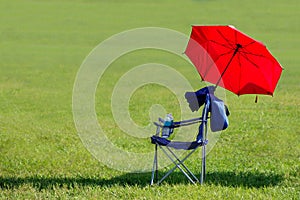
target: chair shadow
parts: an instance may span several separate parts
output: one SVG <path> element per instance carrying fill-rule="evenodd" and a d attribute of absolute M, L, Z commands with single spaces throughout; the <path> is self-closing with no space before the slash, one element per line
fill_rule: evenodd
<path fill-rule="evenodd" d="M 131 186 L 136 185 L 140 187 L 144 187 L 149 185 L 150 181 L 151 173 L 129 173 L 123 175 L 114 177 L 109 179 L 93 177 L 82 177 L 78 176 L 72 177 L 52 177 L 34 176 L 24 177 L 0 176 L 0 189 L 7 190 L 15 189 L 23 186 L 28 185 L 39 190 L 46 189 L 52 189 L 60 187 L 62 188 L 66 188 L 70 189 L 76 187 L 87 187 L 91 186 L 98 187 L 107 186 L 105 187 L 120 186 Z"/>
<path fill-rule="evenodd" d="M 138 174 L 129 173 L 109 179 L 105 179 L 92 177 L 42 177 L 38 176 L 26 177 L 6 177 L 0 176 L 0 188 L 9 190 L 18 188 L 24 185 L 29 185 L 39 190 L 46 189 L 53 189 L 59 187 L 68 188 L 70 189 L 76 187 L 86 187 L 91 186 L 98 187 L 107 186 L 105 187 L 120 186 L 129 186 L 148 187 L 150 182 L 151 173 L 136 173 Z M 241 186 L 248 187 L 254 187 L 256 188 L 272 186 L 279 184 L 283 180 L 283 176 L 278 174 L 268 174 L 268 175 L 260 173 L 245 173 L 241 172 L 237 173 L 228 171 L 229 172 L 209 172 L 206 176 L 205 184 L 214 185 L 220 185 L 230 187 L 237 187 Z M 183 184 L 189 184 L 189 183 L 185 176 L 180 172 L 175 171 L 163 182 L 170 185 Z M 160 172 L 158 177 L 161 177 L 165 174 Z M 199 177 L 199 173 L 197 176 Z"/>

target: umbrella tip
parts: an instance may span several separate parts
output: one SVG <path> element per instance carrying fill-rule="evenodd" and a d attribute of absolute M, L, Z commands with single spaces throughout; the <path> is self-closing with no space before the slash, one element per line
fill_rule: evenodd
<path fill-rule="evenodd" d="M 242 48 L 242 45 L 238 43 L 236 45 L 237 48 Z"/>

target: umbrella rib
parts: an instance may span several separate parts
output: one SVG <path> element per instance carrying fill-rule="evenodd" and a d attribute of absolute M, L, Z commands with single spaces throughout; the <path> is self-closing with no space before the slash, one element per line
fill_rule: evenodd
<path fill-rule="evenodd" d="M 206 76 L 210 70 L 211 68 L 215 63 L 216 62 L 212 62 L 207 68 L 206 66 L 206 69 L 202 79 L 204 80 Z"/>
<path fill-rule="evenodd" d="M 231 46 L 232 45 L 228 46 L 225 44 L 220 43 L 213 40 L 209 40 L 209 41 L 224 47 L 232 50 L 235 48 L 231 47 Z"/>
<path fill-rule="evenodd" d="M 250 51 L 248 51 L 246 47 L 250 46 L 251 45 L 256 43 L 256 41 L 253 41 L 248 44 L 244 45 L 243 46 L 243 47 L 241 51 L 239 52 L 243 52 L 243 53 L 252 55 L 260 57 L 265 57 L 261 54 L 255 54 Z"/>
<path fill-rule="evenodd" d="M 243 57 L 251 63 L 258 68 L 260 67 L 257 65 L 246 56 L 247 55 L 258 56 L 256 57 L 266 58 L 266 57 L 260 54 L 256 54 L 246 51 L 242 51 L 239 53 L 241 53 Z"/>
<path fill-rule="evenodd" d="M 238 56 L 238 60 L 240 68 L 239 83 L 238 82 L 239 87 L 238 85 L 238 91 L 237 92 L 239 96 L 240 94 L 241 85 L 242 75 L 242 70 L 241 57 L 240 59 L 241 56 L 239 52 Z"/>
<path fill-rule="evenodd" d="M 240 51 L 241 53 L 255 56 L 260 57 L 266 57 L 261 54 L 255 54 L 248 51 Z"/>
<path fill-rule="evenodd" d="M 218 60 L 219 58 L 219 57 L 232 53 L 232 51 L 229 51 L 225 53 L 219 55 Z"/>
<path fill-rule="evenodd" d="M 237 31 L 233 32 L 235 33 L 235 44 L 237 44 L 237 40 L 238 42 L 237 37 Z"/>
<path fill-rule="evenodd" d="M 227 43 L 228 44 L 230 45 L 232 49 L 235 49 L 235 43 L 230 41 L 231 40 L 228 40 L 218 29 L 217 31 L 220 35 Z"/>
<path fill-rule="evenodd" d="M 207 74 L 210 70 L 214 63 L 215 64 L 220 58 L 221 57 L 223 56 L 231 53 L 231 51 L 227 51 L 229 52 L 221 54 L 215 59 L 217 60 L 213 60 L 212 64 L 211 64 L 206 68 L 203 78 L 205 78 Z"/>
<path fill-rule="evenodd" d="M 253 44 L 257 42 L 255 41 L 253 41 L 248 44 L 243 45 L 243 47 L 248 47 L 248 46 Z"/>
<path fill-rule="evenodd" d="M 241 56 L 242 56 L 253 65 L 258 68 L 260 67 L 252 61 L 246 56 L 242 53 L 241 52 Z"/>

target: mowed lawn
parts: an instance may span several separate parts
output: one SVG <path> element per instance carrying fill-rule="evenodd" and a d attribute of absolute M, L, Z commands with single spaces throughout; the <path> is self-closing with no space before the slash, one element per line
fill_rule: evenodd
<path fill-rule="evenodd" d="M 300 33 L 299 14 L 300 4 L 298 0 L 281 1 L 199 0 L 130 0 L 126 1 L 116 0 L 60 0 L 0 0 L 0 199 L 68 199 L 72 198 L 85 199 L 274 199 L 300 199 L 300 193 L 300 86 L 299 82 L 300 74 Z M 187 182 L 184 176 L 176 172 L 160 186 L 149 187 L 151 173 L 129 173 L 111 169 L 93 157 L 80 140 L 73 120 L 72 107 L 72 94 L 77 72 L 86 56 L 101 42 L 113 35 L 130 29 L 142 27 L 161 27 L 175 30 L 187 35 L 191 32 L 191 24 L 232 24 L 242 31 L 265 43 L 284 68 L 282 75 L 273 97 L 259 95 L 257 105 L 254 95 L 242 96 L 238 97 L 229 92 L 226 93 L 226 101 L 231 112 L 229 128 L 222 133 L 217 143 L 207 157 L 207 177 L 205 185 L 193 185 Z M 123 132 L 114 121 L 110 105 L 113 88 L 119 78 L 132 68 L 145 63 L 159 63 L 171 66 L 187 78 L 195 90 L 203 86 L 198 75 L 193 66 L 179 57 L 163 51 L 147 49 L 133 52 L 123 56 L 113 62 L 103 77 L 97 89 L 95 106 L 99 122 L 103 124 L 103 129 L 114 144 L 125 151 L 142 152 L 149 151 L 153 149 L 148 139 L 132 138 Z M 153 84 L 139 88 L 133 95 L 129 106 L 131 118 L 138 124 L 143 125 L 150 123 L 149 110 L 152 104 L 162 104 L 167 112 L 179 113 L 177 100 L 172 93 L 165 88 Z M 187 162 L 192 169 L 197 171 L 200 165 L 198 153 Z"/>

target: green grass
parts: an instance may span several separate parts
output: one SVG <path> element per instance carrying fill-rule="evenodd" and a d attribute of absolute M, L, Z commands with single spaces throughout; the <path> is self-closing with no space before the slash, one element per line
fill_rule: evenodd
<path fill-rule="evenodd" d="M 300 70 L 299 66 L 300 42 L 299 10 L 300 6 L 298 0 L 280 1 L 196 0 L 181 1 L 177 0 L 128 1 L 62 0 L 64 1 L 36 0 L 0 0 L 0 7 L 0 189 L 0 199 L 68 199 L 72 198 L 85 199 L 203 199 L 300 199 L 300 148 L 299 144 L 300 138 L 300 87 L 299 82 Z M 273 97 L 259 96 L 258 103 L 254 103 L 255 95 L 237 97 L 227 92 L 226 100 L 231 112 L 229 128 L 221 134 L 220 139 L 207 157 L 207 176 L 206 185 L 190 185 L 179 172 L 174 173 L 162 186 L 149 187 L 150 173 L 132 174 L 110 169 L 99 162 L 86 150 L 77 133 L 72 114 L 72 93 L 77 71 L 84 59 L 95 46 L 112 35 L 132 28 L 154 26 L 169 28 L 186 34 L 190 34 L 190 24 L 231 24 L 255 38 L 264 42 L 280 62 L 285 69 Z M 131 67 L 150 62 L 162 63 L 173 67 L 188 78 L 194 88 L 198 89 L 200 80 L 193 66 L 172 54 L 155 50 L 141 50 L 123 56 L 112 64 L 99 84 L 96 95 L 96 109 L 99 121 L 105 122 L 104 130 L 112 134 L 108 136 L 118 147 L 132 151 L 151 151 L 152 147 L 148 140 L 132 138 L 138 143 L 133 144 L 114 122 L 110 108 L 110 98 L 115 82 Z M 170 91 L 156 85 L 150 85 L 141 88 L 134 93 L 129 106 L 132 118 L 139 124 L 146 126 L 149 122 L 148 110 L 153 103 L 160 103 L 177 118 L 179 112 L 178 103 Z M 195 171 L 199 166 L 198 155 L 194 155 L 187 163 Z"/>

